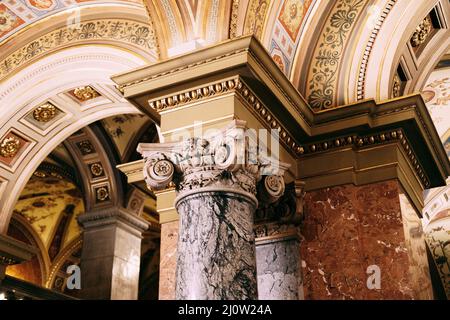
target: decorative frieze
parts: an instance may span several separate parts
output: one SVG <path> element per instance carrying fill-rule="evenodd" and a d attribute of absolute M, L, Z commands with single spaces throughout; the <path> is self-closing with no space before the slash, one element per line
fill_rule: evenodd
<path fill-rule="evenodd" d="M 266 128 L 274 129 L 278 131 L 280 141 L 290 150 L 293 155 L 297 155 L 301 153 L 299 145 L 293 137 L 288 131 L 269 109 L 253 92 L 247 84 L 240 78 L 234 78 L 214 83 L 201 87 L 184 91 L 178 94 L 152 100 L 149 101 L 149 106 L 159 113 L 181 107 L 187 104 L 225 94 L 234 93 L 239 95 L 242 100 L 246 102 L 245 106 L 261 120 L 265 124 Z"/>

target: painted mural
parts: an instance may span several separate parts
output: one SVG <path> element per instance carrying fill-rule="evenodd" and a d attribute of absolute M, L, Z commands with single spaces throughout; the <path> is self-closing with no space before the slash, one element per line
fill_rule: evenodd
<path fill-rule="evenodd" d="M 450 68 L 445 68 L 447 69 L 438 70 L 432 73 L 428 82 L 425 88 L 422 92 L 422 95 L 432 118 L 436 126 L 438 133 L 441 137 L 450 129 Z"/>
<path fill-rule="evenodd" d="M 37 170 L 30 179 L 23 191 L 15 207 L 14 212 L 24 217 L 39 236 L 46 249 L 49 251 L 49 255 L 54 257 L 64 246 L 79 235 L 80 231 L 76 218 L 80 214 L 84 212 L 84 205 L 81 192 L 77 186 L 59 173 Z"/>
<path fill-rule="evenodd" d="M 125 115 L 121 115 L 115 116 L 102 120 L 102 123 L 108 134 L 112 140 L 115 144 L 118 152 L 119 152 L 121 159 L 124 159 L 129 151 L 130 141 L 133 141 L 137 134 L 139 134 L 139 131 L 145 123 L 149 122 L 148 118 L 142 115 L 131 115 L 127 114 Z"/>
<path fill-rule="evenodd" d="M 440 274 L 447 298 L 450 298 L 450 208 L 450 196 L 450 186 L 444 188 L 430 190 L 431 193 L 435 192 L 436 194 L 429 202 L 424 210 L 425 214 L 430 220 L 424 227 L 428 246 L 435 261 L 435 264 Z M 435 71 L 431 74 L 426 86 L 421 93 L 435 125 L 439 135 L 441 136 L 445 151 L 450 159 L 450 68 L 442 68 Z"/>
<path fill-rule="evenodd" d="M 448 299 L 450 299 L 450 208 L 437 214 L 434 218 L 428 225 L 426 229 L 426 239 L 437 268 L 440 274 L 445 291 Z"/>
<path fill-rule="evenodd" d="M 6 6 L 2 3 L 0 5 L 0 39 L 5 35 L 24 24 L 25 22 L 17 15 Z"/>
<path fill-rule="evenodd" d="M 38 21 L 43 18 L 47 17 L 51 15 L 73 7 L 103 3 L 127 3 L 131 5 L 137 5 L 142 6 L 142 0 L 2 0 L 0 4 L 0 43 L 5 40 L 14 33 L 28 25 Z"/>
<path fill-rule="evenodd" d="M 285 1 L 279 2 L 280 6 L 274 26 L 270 43 L 269 52 L 274 60 L 283 72 L 287 75 L 289 75 L 291 71 L 295 53 L 300 39 L 300 35 L 303 23 L 307 18 L 308 14 L 316 1 L 314 0 L 287 0 Z"/>

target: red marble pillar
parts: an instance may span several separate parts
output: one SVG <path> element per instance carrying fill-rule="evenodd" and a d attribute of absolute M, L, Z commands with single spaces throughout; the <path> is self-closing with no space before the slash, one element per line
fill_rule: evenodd
<path fill-rule="evenodd" d="M 305 299 L 432 299 L 432 291 L 424 240 L 420 219 L 404 194 L 398 182 L 393 180 L 364 186 L 345 185 L 308 192 L 305 197 L 305 220 L 302 227 L 302 233 L 305 238 L 301 247 L 301 254 L 303 262 L 304 285 Z M 381 273 L 381 289 L 371 289 L 367 288 L 367 279 L 373 273 L 367 273 L 367 268 L 372 265 L 379 266 Z"/>

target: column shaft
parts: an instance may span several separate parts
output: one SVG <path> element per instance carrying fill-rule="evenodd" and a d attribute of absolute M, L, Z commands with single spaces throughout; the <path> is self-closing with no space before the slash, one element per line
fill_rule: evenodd
<path fill-rule="evenodd" d="M 178 247 L 178 253 L 176 295 L 177 299 L 257 299 L 256 268 L 253 226 L 253 216 L 255 209 L 255 203 L 244 196 L 228 193 L 210 192 L 212 193 L 200 193 L 183 198 L 178 204 L 177 209 L 180 215 L 180 231 Z"/>
<path fill-rule="evenodd" d="M 138 298 L 138 291 L 142 232 L 147 228 L 147 223 L 134 215 L 117 208 L 108 208 L 82 215 L 78 218 L 83 227 L 83 245 L 81 261 L 81 292 L 83 298 L 90 299 L 134 300 Z"/>
<path fill-rule="evenodd" d="M 256 249 L 257 272 L 258 290 L 258 298 L 262 300 L 297 300 L 302 298 L 302 288 L 301 265 L 299 241 L 295 238 L 278 238 L 280 239 L 261 241 L 257 242 Z"/>

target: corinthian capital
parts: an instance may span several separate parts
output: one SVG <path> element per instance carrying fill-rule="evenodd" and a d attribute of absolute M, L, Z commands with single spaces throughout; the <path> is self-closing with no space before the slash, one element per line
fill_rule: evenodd
<path fill-rule="evenodd" d="M 180 195 L 185 195 L 201 191 L 228 191 L 249 193 L 255 196 L 257 183 L 264 177 L 263 181 L 267 186 L 264 191 L 271 200 L 278 199 L 284 191 L 284 182 L 282 177 L 289 166 L 274 159 L 258 154 L 259 146 L 247 133 L 244 121 L 235 120 L 223 130 L 212 136 L 189 138 L 183 141 L 175 143 L 161 143 L 139 144 L 138 150 L 145 159 L 144 174 L 145 180 L 150 190 L 158 190 L 166 188 L 171 182 L 175 183 L 176 188 Z"/>

